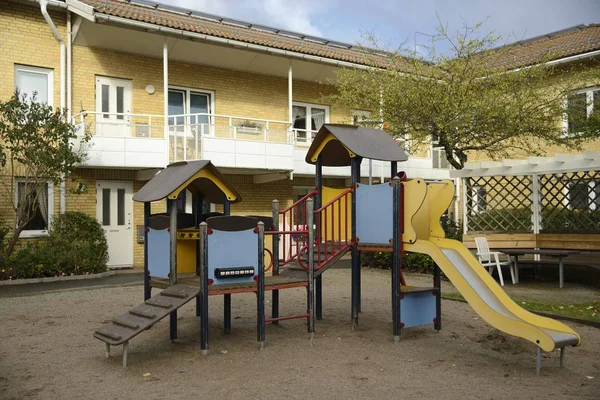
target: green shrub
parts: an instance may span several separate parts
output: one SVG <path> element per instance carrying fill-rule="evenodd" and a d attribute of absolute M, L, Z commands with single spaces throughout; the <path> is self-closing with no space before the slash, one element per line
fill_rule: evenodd
<path fill-rule="evenodd" d="M 545 207 L 542 212 L 542 229 L 544 232 L 595 233 L 600 233 L 600 210 L 584 210 L 570 209 L 562 207 Z M 532 232 L 532 221 L 531 223 L 532 211 L 528 208 L 514 208 L 512 209 L 501 209 L 491 210 L 475 214 L 469 217 L 468 225 L 469 231 L 476 232 Z"/>
<path fill-rule="evenodd" d="M 428 255 L 416 253 L 409 253 L 407 252 L 403 254 L 402 263 L 402 270 L 421 273 L 432 273 L 434 265 L 432 258 Z M 392 259 L 392 254 L 388 252 L 364 252 L 362 259 L 362 266 L 381 269 L 391 269 Z M 450 239 L 462 241 L 462 232 L 461 225 L 446 217 L 442 217 L 441 224 L 445 232 L 445 236 Z"/>
<path fill-rule="evenodd" d="M 108 259 L 108 246 L 104 231 L 96 219 L 80 212 L 68 212 L 56 217 L 53 223 L 46 242 L 57 254 L 56 258 L 57 264 L 62 271 L 69 274 L 99 273 L 106 271 L 106 266 Z"/>
<path fill-rule="evenodd" d="M 530 208 L 515 208 L 511 209 L 502 209 L 490 210 L 470 215 L 468 221 L 468 231 L 474 231 L 503 232 L 530 232 L 532 229 L 532 216 Z"/>
<path fill-rule="evenodd" d="M 80 212 L 68 212 L 55 218 L 48 236 L 33 240 L 29 240 L 27 244 L 14 252 L 2 265 L 0 272 L 0 279 L 20 279 L 42 277 L 98 273 L 106 271 L 106 266 L 108 259 L 108 247 L 104 231 L 96 219 Z"/>

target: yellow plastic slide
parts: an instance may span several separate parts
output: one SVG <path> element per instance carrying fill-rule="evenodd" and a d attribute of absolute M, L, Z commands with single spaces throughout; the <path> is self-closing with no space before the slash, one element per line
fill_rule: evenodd
<path fill-rule="evenodd" d="M 577 333 L 563 323 L 528 312 L 516 304 L 463 244 L 457 241 L 444 238 L 445 234 L 440 224 L 440 218 L 453 200 L 454 186 L 451 181 L 428 183 L 421 179 L 416 179 L 404 183 L 404 223 L 403 242 L 405 251 L 426 254 L 431 257 L 474 310 L 487 322 L 494 327 L 506 333 L 526 339 L 538 345 L 542 350 L 549 351 L 571 345 L 576 346 L 580 344 L 581 338 Z"/>
<path fill-rule="evenodd" d="M 405 251 L 427 254 L 431 256 L 444 273 L 475 311 L 487 322 L 494 327 L 506 333 L 526 339 L 536 344 L 545 351 L 549 351 L 571 345 L 576 346 L 580 344 L 580 336 L 572 329 L 560 322 L 528 312 L 515 303 L 502 289 L 464 245 L 457 241 L 439 238 L 431 238 L 431 241 L 423 240 L 418 240 L 413 244 L 405 244 Z"/>

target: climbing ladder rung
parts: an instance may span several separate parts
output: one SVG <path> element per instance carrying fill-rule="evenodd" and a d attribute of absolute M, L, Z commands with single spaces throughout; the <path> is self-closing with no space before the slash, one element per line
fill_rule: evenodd
<path fill-rule="evenodd" d="M 112 320 L 112 322 L 116 325 L 122 326 L 127 328 L 134 329 L 134 330 L 139 329 L 139 325 L 117 317 Z"/>
<path fill-rule="evenodd" d="M 156 300 L 152 301 L 153 300 L 149 300 L 145 301 L 145 303 L 146 305 L 158 307 L 166 309 L 168 309 L 172 308 L 172 304 L 170 303 L 166 304 L 160 303 L 160 302 Z"/>
<path fill-rule="evenodd" d="M 152 319 L 156 318 L 156 314 L 152 313 L 147 313 L 140 311 L 138 311 L 134 309 L 135 310 L 130 310 L 129 313 L 133 315 L 138 316 L 143 318 Z"/>
<path fill-rule="evenodd" d="M 100 329 L 95 331 L 97 335 L 98 334 L 104 336 L 108 338 L 116 341 L 121 340 L 122 336 L 113 334 L 113 333 Z"/>

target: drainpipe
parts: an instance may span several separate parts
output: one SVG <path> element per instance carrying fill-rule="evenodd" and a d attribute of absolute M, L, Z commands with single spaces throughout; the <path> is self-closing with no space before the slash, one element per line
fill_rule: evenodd
<path fill-rule="evenodd" d="M 40 9 L 44 18 L 51 30 L 60 47 L 60 108 L 62 113 L 66 106 L 66 81 L 65 54 L 66 50 L 64 41 L 54 23 L 48 13 L 47 9 L 48 1 L 46 0 L 40 0 Z M 66 209 L 66 200 L 65 196 L 66 192 L 65 177 L 62 178 L 60 185 L 60 214 L 64 213 Z"/>

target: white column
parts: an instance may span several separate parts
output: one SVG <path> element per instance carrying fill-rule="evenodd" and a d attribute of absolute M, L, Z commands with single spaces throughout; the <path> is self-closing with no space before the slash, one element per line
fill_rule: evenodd
<path fill-rule="evenodd" d="M 293 79 L 292 62 L 291 59 L 289 63 L 288 76 L 288 119 L 290 128 L 290 132 L 292 132 L 291 139 L 292 144 L 294 140 L 292 128 L 293 128 L 293 115 L 292 111 L 293 107 L 292 103 L 293 101 Z"/>
<path fill-rule="evenodd" d="M 541 226 L 541 214 L 540 193 L 541 189 L 540 186 L 539 175 L 534 174 L 530 176 L 532 185 L 531 186 L 531 197 L 532 225 L 534 234 L 539 234 Z"/>
<path fill-rule="evenodd" d="M 164 128 L 165 150 L 165 168 L 169 163 L 169 139 L 168 116 L 168 45 L 166 37 L 163 43 L 163 83 L 164 105 L 164 109 L 163 111 L 164 115 L 163 120 Z M 175 146 L 174 149 L 175 152 Z"/>
<path fill-rule="evenodd" d="M 458 224 L 460 219 L 459 214 L 459 205 L 461 198 L 461 189 L 460 182 L 461 182 L 460 178 L 455 178 L 455 192 L 454 217 L 455 223 Z"/>
<path fill-rule="evenodd" d="M 462 190 L 463 212 L 463 234 L 466 234 L 468 229 L 468 209 L 467 204 L 468 200 L 467 185 L 467 177 L 463 177 L 465 178 L 462 178 Z"/>

